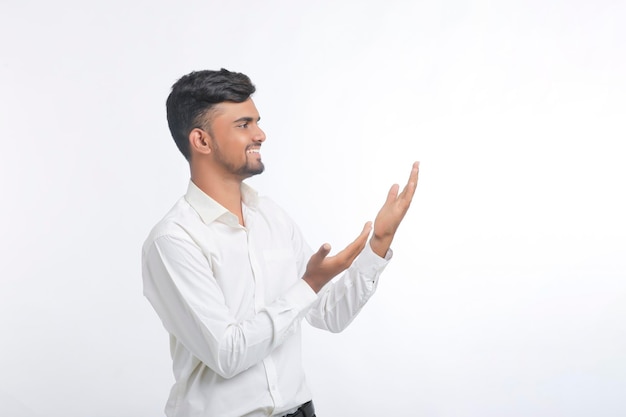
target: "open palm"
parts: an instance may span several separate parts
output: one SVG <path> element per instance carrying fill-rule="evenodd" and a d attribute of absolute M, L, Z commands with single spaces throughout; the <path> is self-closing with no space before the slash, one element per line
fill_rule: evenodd
<path fill-rule="evenodd" d="M 394 184 L 390 189 L 385 202 L 375 218 L 373 235 L 371 242 L 372 249 L 380 256 L 384 256 L 389 248 L 399 225 L 407 212 L 409 208 L 417 186 L 419 170 L 419 162 L 414 162 L 409 179 L 403 190 L 399 194 L 399 184 Z"/>

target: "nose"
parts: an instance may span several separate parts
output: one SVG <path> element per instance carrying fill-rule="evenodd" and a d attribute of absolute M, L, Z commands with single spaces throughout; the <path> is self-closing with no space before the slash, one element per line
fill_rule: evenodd
<path fill-rule="evenodd" d="M 263 130 L 257 125 L 256 127 L 256 131 L 254 137 L 254 141 L 262 143 L 263 142 L 266 140 L 266 136 Z"/>

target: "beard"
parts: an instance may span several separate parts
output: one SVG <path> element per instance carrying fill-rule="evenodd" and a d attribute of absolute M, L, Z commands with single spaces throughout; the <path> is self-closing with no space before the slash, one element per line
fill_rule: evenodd
<path fill-rule="evenodd" d="M 226 158 L 218 146 L 214 146 L 214 152 L 215 160 L 230 173 L 240 177 L 244 179 L 260 174 L 264 171 L 265 167 L 262 161 L 255 158 L 250 158 L 250 154 L 247 153 L 248 149 L 246 147 L 246 156 L 244 164 L 236 164 Z"/>
<path fill-rule="evenodd" d="M 253 162 L 249 161 L 248 157 L 246 157 L 246 163 L 242 166 L 232 172 L 246 178 L 256 175 L 261 174 L 265 168 L 263 162 L 259 161 L 255 161 Z"/>

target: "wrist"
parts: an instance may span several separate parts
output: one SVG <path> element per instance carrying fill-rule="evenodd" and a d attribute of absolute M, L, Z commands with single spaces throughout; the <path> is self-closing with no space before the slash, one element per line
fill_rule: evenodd
<path fill-rule="evenodd" d="M 393 237 L 379 237 L 374 234 L 371 238 L 369 243 L 372 250 L 375 254 L 382 258 L 385 257 L 391 245 Z"/>
<path fill-rule="evenodd" d="M 305 274 L 302 278 L 311 288 L 316 294 L 320 291 L 324 284 L 320 283 L 319 280 L 317 280 Z"/>

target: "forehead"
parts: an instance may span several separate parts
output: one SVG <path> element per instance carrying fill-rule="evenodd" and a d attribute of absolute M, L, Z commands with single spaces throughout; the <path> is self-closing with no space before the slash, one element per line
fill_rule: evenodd
<path fill-rule="evenodd" d="M 226 122 L 233 121 L 243 118 L 251 118 L 255 120 L 259 118 L 259 113 L 252 99 L 250 97 L 245 101 L 240 103 L 232 102 L 223 102 L 219 103 L 213 107 L 213 121 L 221 120 Z"/>

